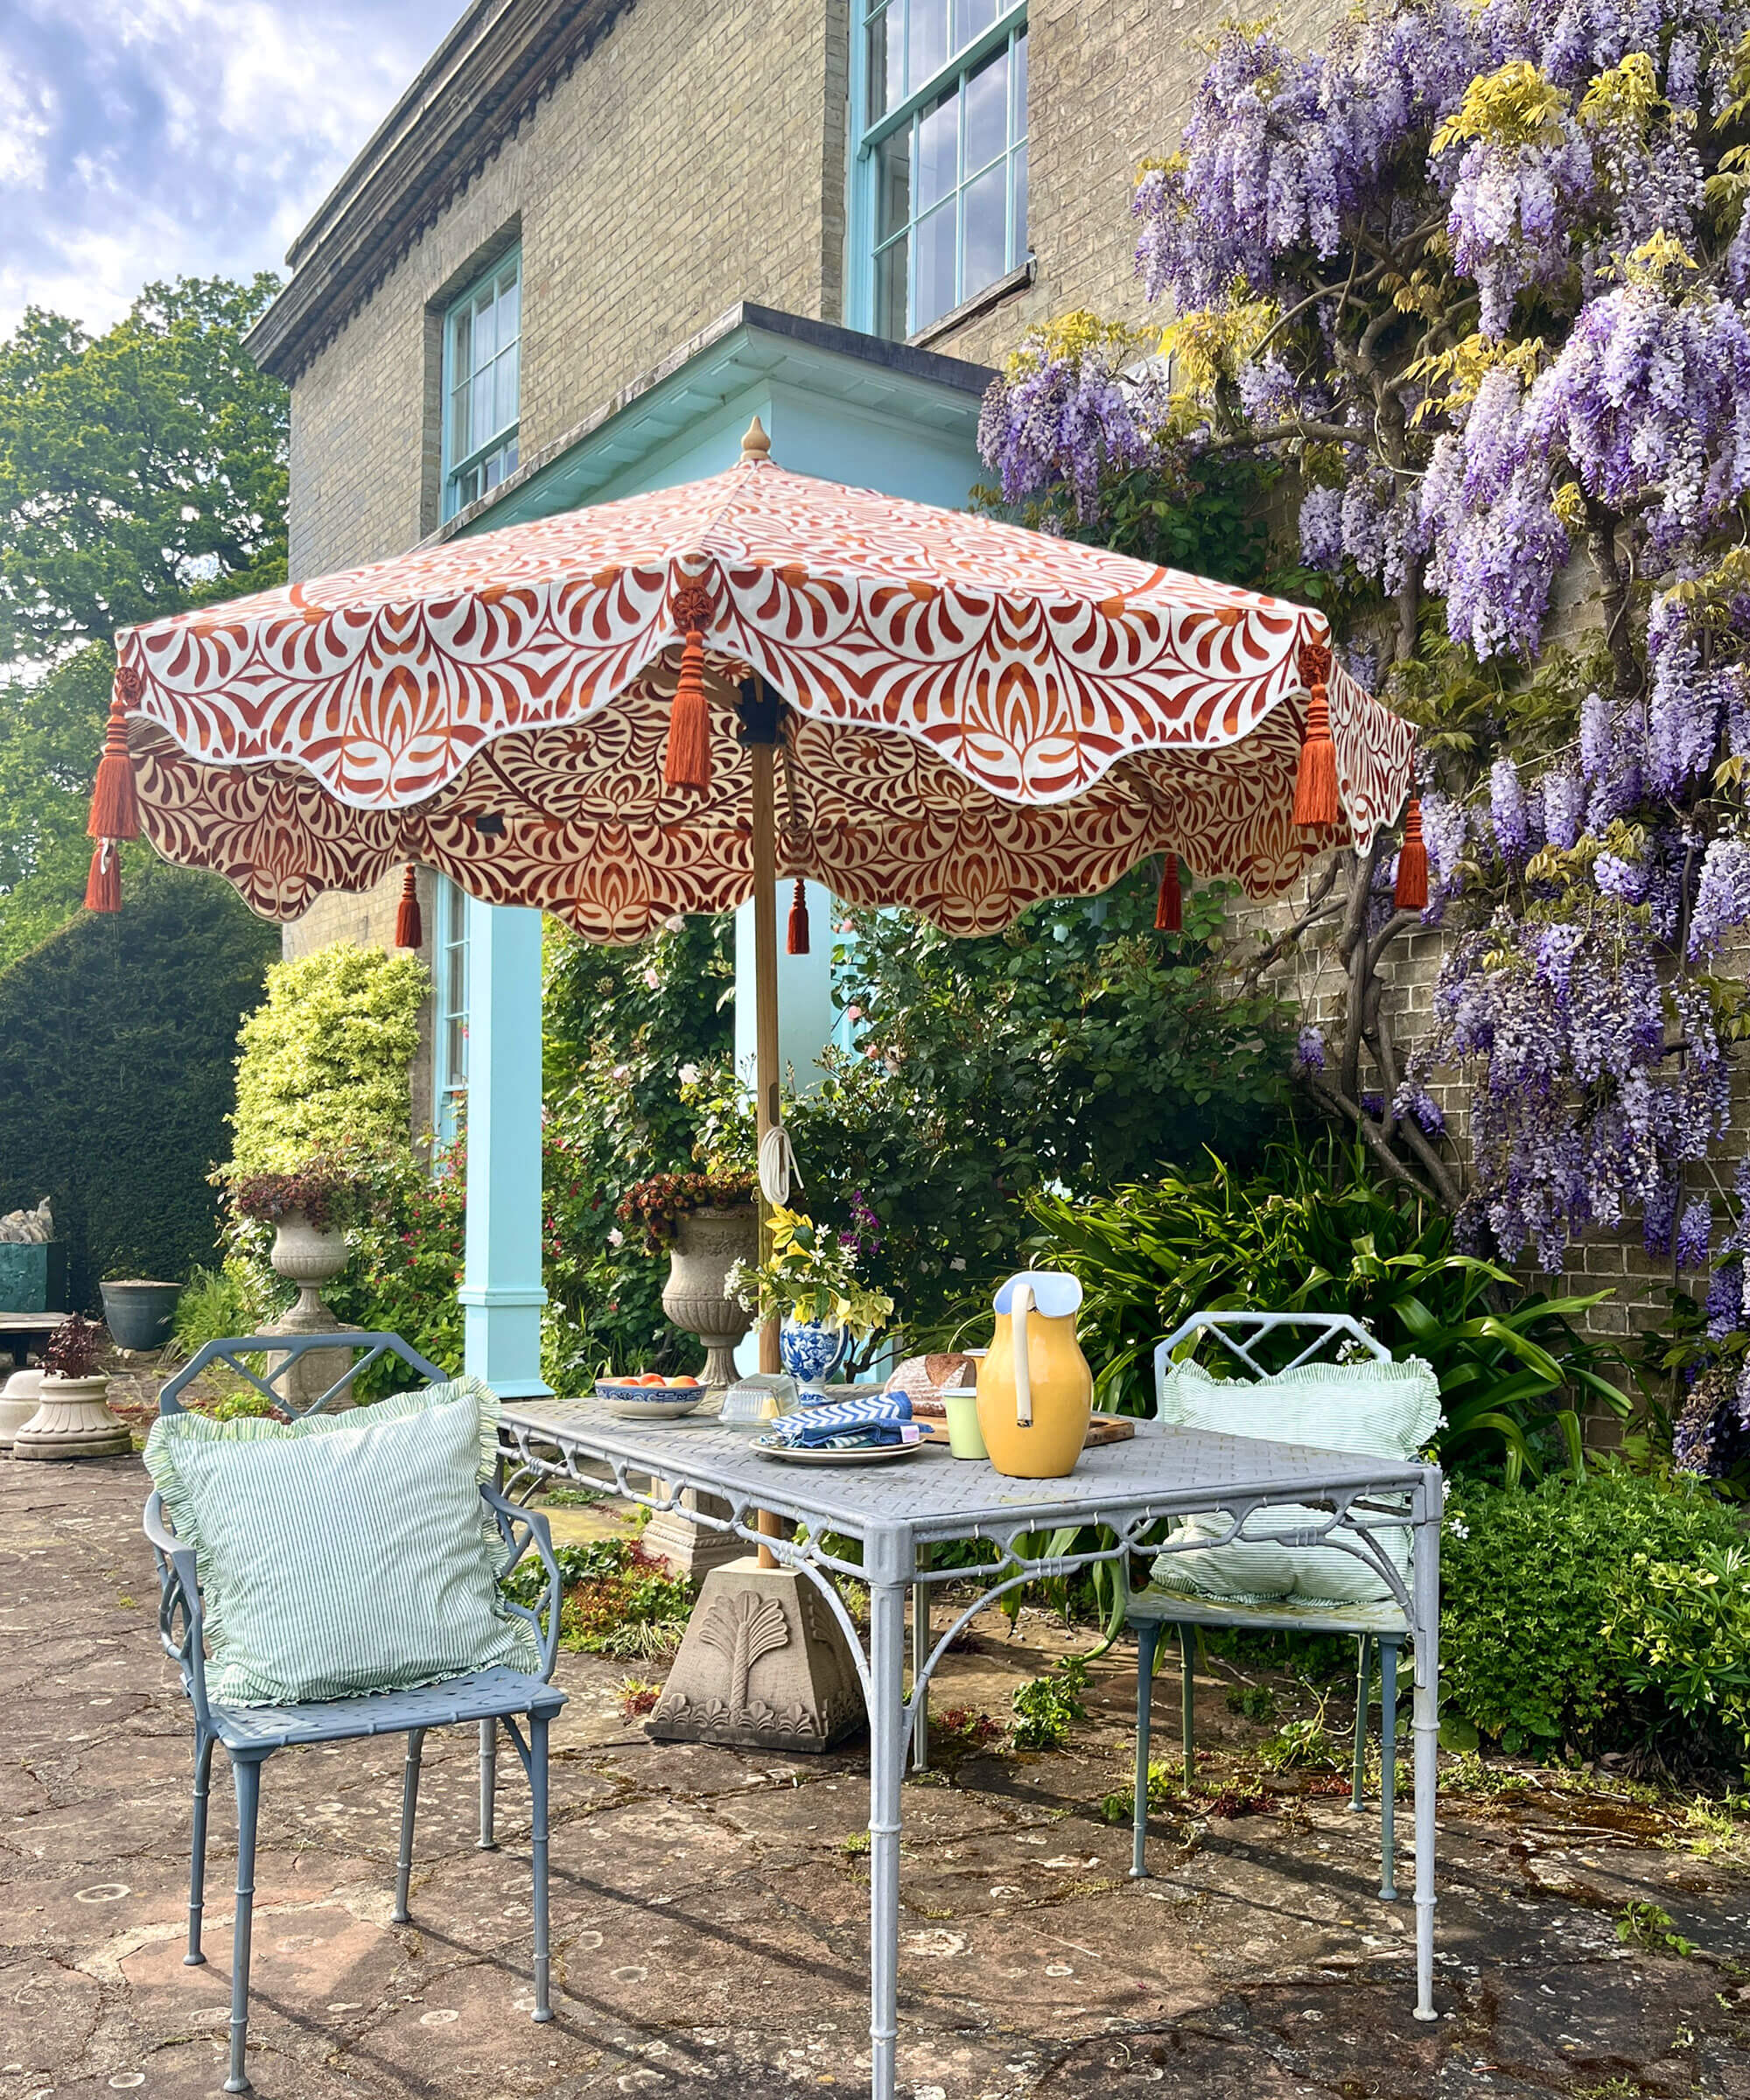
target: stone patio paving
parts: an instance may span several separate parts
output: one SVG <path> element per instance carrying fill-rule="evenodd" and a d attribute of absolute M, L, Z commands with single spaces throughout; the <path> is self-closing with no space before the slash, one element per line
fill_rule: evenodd
<path fill-rule="evenodd" d="M 1156 1821 L 1150 1883 L 1127 1880 L 1129 1836 L 1099 1805 L 1127 1780 L 1125 1664 L 1097 1665 L 1089 1720 L 1062 1754 L 982 1757 L 907 1790 L 900 2090 L 916 2100 L 1015 2100 L 1153 2091 L 1274 2100 L 1274 2096 L 1750 2095 L 1750 1872 L 1727 1855 L 1672 1846 L 1670 1819 L 1597 1795 L 1543 1788 L 1453 1797 L 1444 1818 L 1437 2026 L 1411 2022 L 1410 1907 L 1377 1901 L 1377 1824 L 1327 1795 L 1288 1791 L 1228 1818 L 1170 1808 Z M 856 1752 L 816 1761 L 650 1743 L 620 1710 L 625 1664 L 569 1654 L 558 1673 L 572 1700 L 554 1734 L 555 2025 L 530 2022 L 527 1790 L 513 1758 L 500 1760 L 500 1852 L 477 1851 L 472 1732 L 429 1738 L 410 1927 L 390 1926 L 402 1739 L 275 1757 L 264 1782 L 249 2069 L 267 2100 L 354 2096 L 574 2096 L 707 2090 L 752 2100 L 819 2086 L 857 2090 L 866 2062 L 865 1768 Z M 0 1464 L 0 1733 L 8 1760 L 0 1965 L 0 2096 L 207 2095 L 221 2084 L 234 1852 L 222 1755 L 216 1762 L 205 1969 L 183 1967 L 191 1732 L 186 1704 L 155 1639 L 155 1581 L 137 1522 L 147 1485 L 137 1459 L 63 1466 Z M 1010 1638 L 997 1621 L 951 1662 L 939 1702 L 1007 1716 L 1009 1690 L 1067 1644 L 1040 1614 Z M 1622 1944 L 1614 1922 L 1632 1901 L 1658 1905 L 1692 1955 Z M 1208 1685 L 1212 1785 L 1249 1734 Z M 1170 1718 L 1178 1686 L 1166 1670 L 1158 1696 Z"/>

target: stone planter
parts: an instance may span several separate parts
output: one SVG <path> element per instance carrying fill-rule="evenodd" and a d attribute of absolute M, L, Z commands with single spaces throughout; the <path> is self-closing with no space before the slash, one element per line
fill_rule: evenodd
<path fill-rule="evenodd" d="M 130 1431 L 107 1407 L 108 1375 L 71 1379 L 44 1374 L 41 1378 L 38 1407 L 14 1435 L 12 1448 L 15 1460 L 73 1460 L 126 1454 L 132 1449 Z"/>
<path fill-rule="evenodd" d="M 40 1404 L 43 1372 L 33 1368 L 21 1368 L 11 1373 L 0 1390 L 0 1449 L 11 1450 L 18 1431 L 37 1412 Z"/>
<path fill-rule="evenodd" d="M 351 1255 L 343 1230 L 335 1226 L 313 1227 L 301 1211 L 290 1211 L 279 1221 L 270 1258 L 276 1273 L 298 1285 L 298 1300 L 264 1332 L 288 1335 L 355 1331 L 337 1319 L 322 1300 L 320 1288 L 344 1272 Z M 290 1413 L 299 1414 L 344 1376 L 354 1360 L 352 1350 L 309 1350 L 293 1360 L 283 1376 L 273 1376 L 287 1360 L 277 1354 L 268 1356 L 265 1373 Z M 350 1396 L 331 1404 L 331 1410 L 353 1404 Z"/>
<path fill-rule="evenodd" d="M 708 1350 L 703 1381 L 708 1385 L 725 1386 L 734 1381 L 733 1351 L 752 1326 L 752 1314 L 726 1294 L 724 1279 L 736 1260 L 752 1264 L 758 1260 L 758 1222 L 753 1205 L 704 1207 L 678 1219 L 669 1273 L 661 1298 L 665 1315 L 676 1328 L 697 1335 Z"/>
<path fill-rule="evenodd" d="M 169 1339 L 181 1284 L 168 1282 L 130 1279 L 101 1284 L 105 1324 L 116 1348 L 134 1354 L 160 1349 Z"/>

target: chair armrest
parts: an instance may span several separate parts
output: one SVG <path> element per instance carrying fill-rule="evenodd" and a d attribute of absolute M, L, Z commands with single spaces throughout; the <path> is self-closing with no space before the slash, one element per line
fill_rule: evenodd
<path fill-rule="evenodd" d="M 493 1486 L 483 1482 L 479 1492 L 495 1518 L 508 1555 L 498 1578 L 501 1586 L 509 1578 L 532 1546 L 544 1567 L 547 1579 L 543 1596 L 532 1609 L 507 1595 L 504 1599 L 505 1608 L 530 1623 L 541 1645 L 542 1677 L 550 1681 L 556 1664 L 560 1627 L 561 1577 L 553 1549 L 549 1522 L 543 1514 L 514 1505 Z M 548 1620 L 544 1633 L 539 1620 L 543 1611 Z"/>
<path fill-rule="evenodd" d="M 1270 1376 L 1251 1354 L 1247 1345 L 1279 1328 L 1308 1330 L 1312 1338 L 1284 1369 L 1295 1369 L 1315 1360 L 1322 1350 L 1338 1338 L 1362 1346 L 1376 1360 L 1392 1361 L 1390 1352 L 1361 1323 L 1348 1314 L 1264 1312 L 1228 1307 L 1193 1313 L 1155 1348 L 1154 1360 L 1158 1419 L 1165 1398 L 1166 1374 L 1177 1350 L 1188 1340 L 1194 1345 L 1206 1334 L 1214 1333 L 1256 1380 Z"/>
<path fill-rule="evenodd" d="M 159 1493 L 153 1492 L 145 1507 L 142 1525 L 153 1552 L 160 1585 L 159 1633 L 164 1650 L 178 1664 L 186 1692 L 193 1704 L 198 1726 L 204 1732 L 210 1724 L 204 1671 L 204 1621 L 195 1549 L 178 1541 L 172 1530 Z"/>

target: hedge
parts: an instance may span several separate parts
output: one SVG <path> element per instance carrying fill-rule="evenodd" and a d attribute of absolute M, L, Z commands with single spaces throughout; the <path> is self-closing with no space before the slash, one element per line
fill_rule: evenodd
<path fill-rule="evenodd" d="M 214 1255 L 219 1197 L 205 1178 L 228 1149 L 226 1117 L 234 1102 L 235 1045 L 242 1018 L 260 1000 L 266 969 L 280 950 L 279 930 L 256 919 L 217 877 L 159 867 L 130 891 L 119 916 L 80 915 L 0 973 L 0 1212 L 32 1205 L 49 1194 L 69 1254 L 69 1293 L 75 1306 L 94 1307 L 103 1276 L 139 1275 L 177 1280 Z"/>

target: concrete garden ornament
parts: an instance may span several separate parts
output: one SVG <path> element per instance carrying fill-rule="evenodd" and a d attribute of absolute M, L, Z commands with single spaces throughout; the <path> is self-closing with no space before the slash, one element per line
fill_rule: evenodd
<path fill-rule="evenodd" d="M 47 1244 L 54 1239 L 54 1224 L 50 1199 L 45 1196 L 34 1210 L 18 1209 L 0 1217 L 0 1244 Z"/>
<path fill-rule="evenodd" d="M 12 1446 L 15 1460 L 56 1460 L 122 1455 L 131 1451 L 130 1432 L 106 1405 L 109 1377 L 98 1369 L 102 1343 L 102 1330 L 76 1313 L 56 1328 L 45 1349 L 38 1409 L 15 1432 Z"/>

